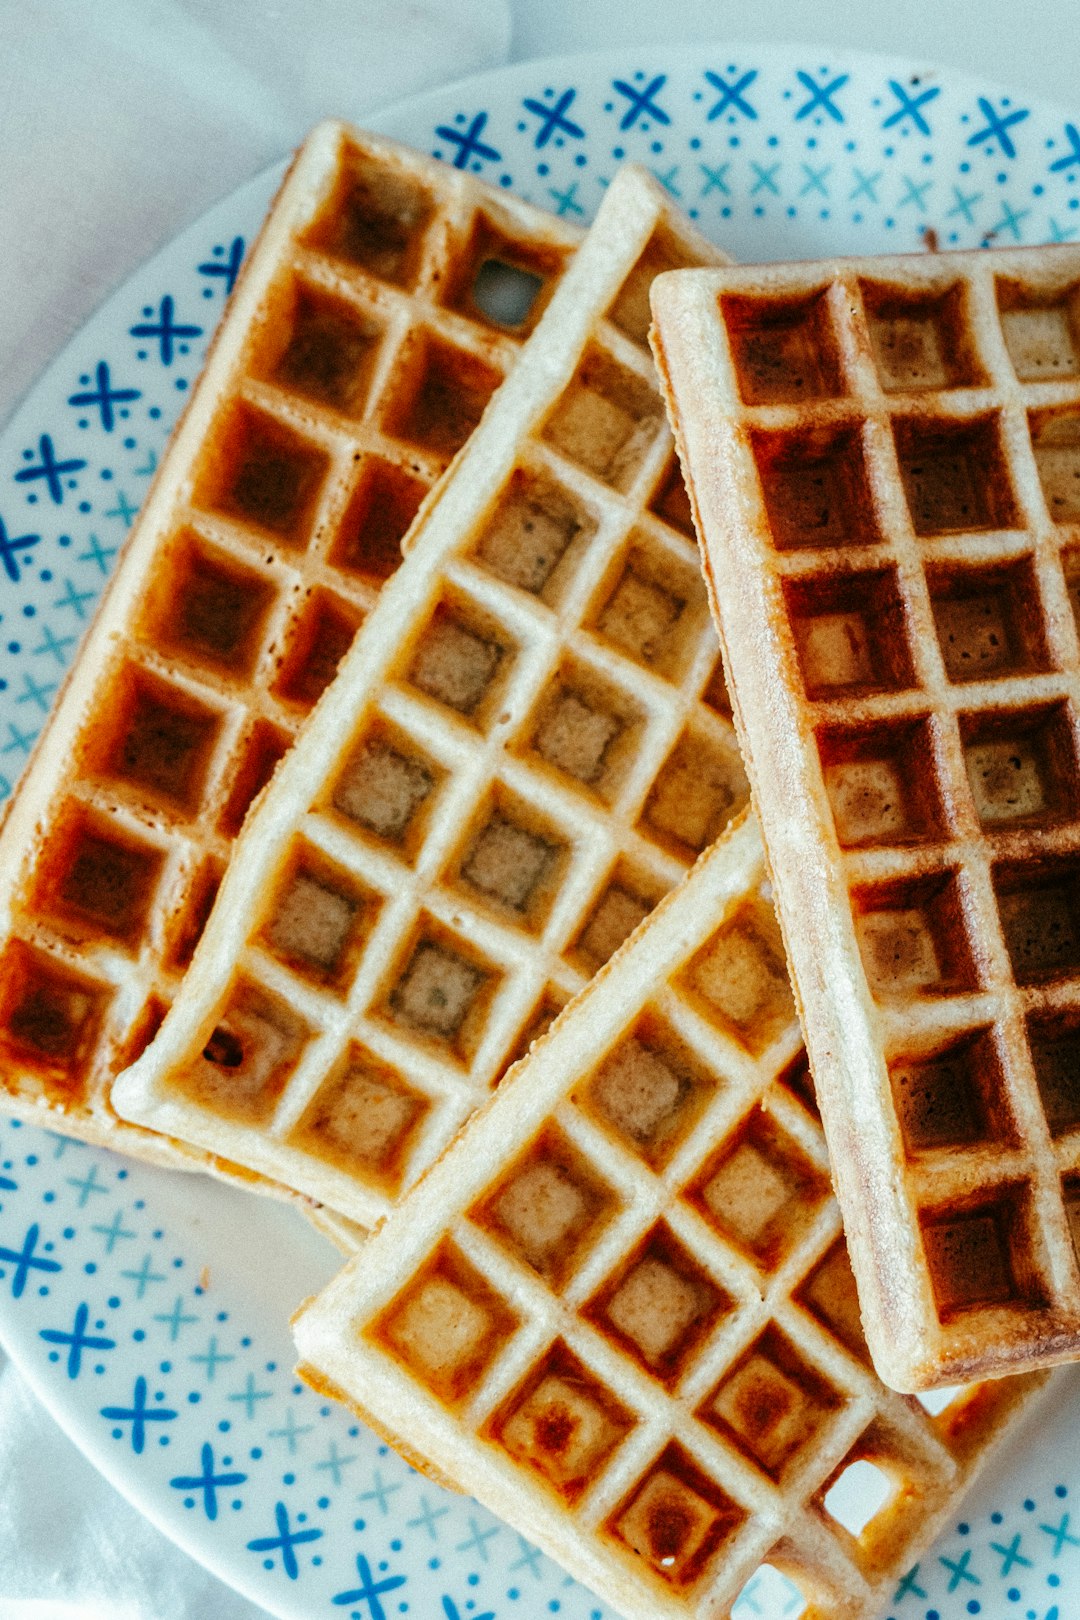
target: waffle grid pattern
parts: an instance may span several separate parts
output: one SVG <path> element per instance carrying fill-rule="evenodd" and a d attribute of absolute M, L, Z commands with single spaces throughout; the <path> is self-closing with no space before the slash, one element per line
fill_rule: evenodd
<path fill-rule="evenodd" d="M 419 525 L 405 567 L 366 626 L 316 734 L 306 734 L 312 769 L 283 784 L 252 823 L 242 892 L 228 893 L 166 1035 L 116 1088 L 120 1111 L 236 1155 L 362 1221 L 374 1220 L 436 1154 L 511 1063 L 741 808 L 747 795 L 679 474 L 646 341 L 647 288 L 656 265 L 715 262 L 717 254 L 683 225 L 653 183 L 633 170 L 613 185 L 572 292 L 556 302 L 528 351 L 528 368 L 507 406 L 505 393 Z"/>
<path fill-rule="evenodd" d="M 539 316 L 580 238 L 548 216 L 395 144 L 329 124 L 312 135 L 290 172 L 239 285 L 208 364 L 62 705 L 35 757 L 8 825 L 0 1035 L 9 1100 L 16 1108 L 58 1110 L 62 1127 L 153 1146 L 115 1122 L 106 1087 L 151 1038 L 194 950 L 244 816 L 326 684 L 400 556 L 400 545 L 422 498 L 469 432 Z"/>
<path fill-rule="evenodd" d="M 731 622 L 724 625 L 810 1041 L 872 1071 L 884 1131 L 853 1134 L 849 1098 L 824 1098 L 842 1189 L 851 1152 L 898 1160 L 903 1189 L 888 1216 L 920 1235 L 910 1245 L 847 1210 L 859 1284 L 877 1270 L 898 1305 L 886 1323 L 866 1291 L 874 1356 L 906 1387 L 1061 1358 L 1080 1346 L 1080 1283 L 1073 1235 L 1080 1220 L 1080 998 L 1077 574 L 1080 471 L 1080 254 L 1065 248 L 795 267 L 770 275 L 765 289 L 734 273 L 687 289 L 698 332 L 709 329 L 708 384 L 679 334 L 689 303 L 671 282 L 657 301 L 658 328 L 723 620 L 726 580 L 735 569 L 768 624 L 773 672 L 780 667 L 803 785 L 781 808 L 800 830 L 785 842 L 768 786 L 776 761 L 761 721 L 761 674 L 752 694 L 742 675 L 756 656 Z M 791 876 L 794 850 L 809 829 L 852 930 L 824 974 L 818 967 L 829 927 Z M 689 420 L 699 410 L 723 427 L 738 507 L 738 537 Z M 924 1343 L 901 1365 L 888 1341 L 911 1312 Z M 867 1021 L 838 1013 L 855 995 Z M 816 1027 L 829 1003 L 829 1037 Z M 878 1245 L 862 1268 L 861 1246 Z"/>
<path fill-rule="evenodd" d="M 921 1404 L 884 1388 L 869 1363 L 755 825 L 750 820 L 716 847 L 530 1058 L 364 1253 L 297 1322 L 302 1371 L 317 1387 L 333 1389 L 419 1457 L 488 1500 L 627 1614 L 724 1614 L 763 1562 L 802 1590 L 807 1617 L 871 1615 L 917 1556 L 984 1448 L 1040 1383 L 1038 1378 L 970 1388 Z M 871 1507 L 853 1534 L 833 1492 L 852 1468 Z M 858 1474 L 870 1466 L 884 1500 Z"/>

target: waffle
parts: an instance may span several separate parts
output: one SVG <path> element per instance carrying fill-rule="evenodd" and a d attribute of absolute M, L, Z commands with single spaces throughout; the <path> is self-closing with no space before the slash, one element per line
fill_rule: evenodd
<path fill-rule="evenodd" d="M 1045 249 L 814 264 L 668 280 L 655 292 L 656 340 L 693 492 L 705 558 L 822 1107 L 871 1349 L 881 1377 L 902 1390 L 1033 1367 L 1080 1355 L 1080 1135 L 1080 775 L 1077 764 L 1080 471 L 1080 250 Z"/>
<path fill-rule="evenodd" d="M 399 545 L 424 495 L 470 430 L 537 320 L 580 237 L 548 216 L 417 153 L 333 123 L 316 129 L 295 160 L 236 290 L 203 374 L 63 696 L 19 790 L 0 841 L 0 1086 L 4 1108 L 63 1131 L 170 1163 L 206 1160 L 117 1120 L 107 1098 L 113 1076 L 150 1040 L 191 956 L 247 809 L 288 746 L 400 557 Z"/>
<path fill-rule="evenodd" d="M 595 225 L 498 400 L 421 515 L 404 566 L 384 590 L 347 660 L 248 825 L 192 967 L 158 1037 L 112 1093 L 121 1114 L 220 1153 L 315 1197 L 369 1227 L 437 1155 L 506 1069 L 724 827 L 747 797 L 684 492 L 646 338 L 650 277 L 663 266 L 716 263 L 720 255 L 695 234 L 645 172 L 627 169 L 610 185 Z"/>
<path fill-rule="evenodd" d="M 1049 1377 L 1044 1372 L 970 1387 L 924 1404 L 882 1386 L 870 1365 L 765 870 L 760 835 L 750 818 L 712 848 L 536 1047 L 363 1251 L 294 1321 L 302 1376 L 318 1390 L 344 1400 L 410 1458 L 485 1502 L 630 1620 L 725 1615 L 759 1567 L 791 1580 L 804 1598 L 803 1620 L 857 1620 L 879 1612 L 957 1502 L 958 1493 Z"/>

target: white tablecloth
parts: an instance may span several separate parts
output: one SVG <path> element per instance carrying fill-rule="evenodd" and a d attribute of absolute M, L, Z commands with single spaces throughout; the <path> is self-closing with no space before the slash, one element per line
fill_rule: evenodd
<path fill-rule="evenodd" d="M 605 45 L 680 39 L 801 40 L 910 54 L 959 66 L 1068 103 L 1080 101 L 1075 74 L 1075 0 L 980 0 L 979 7 L 928 0 L 818 0 L 739 0 L 461 0 L 0 0 L 0 424 L 57 349 L 132 269 L 204 208 L 293 145 L 316 118 L 332 113 L 354 117 L 409 93 L 501 62 Z M 52 1423 L 0 1351 L 0 1620 L 257 1620 L 264 1612 L 222 1586 L 123 1502 Z"/>

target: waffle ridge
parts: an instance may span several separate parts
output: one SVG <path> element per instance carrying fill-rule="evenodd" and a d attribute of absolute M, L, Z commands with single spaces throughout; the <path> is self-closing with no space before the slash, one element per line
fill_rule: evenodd
<path fill-rule="evenodd" d="M 64 693 L 25 775 L 5 826 L 0 891 L 0 1056 L 4 1107 L 68 1132 L 170 1162 L 204 1164 L 207 1156 L 118 1120 L 107 1097 L 113 1077 L 152 1038 L 192 954 L 245 815 L 294 737 L 392 571 L 419 504 L 473 426 L 537 320 L 579 242 L 581 233 L 430 158 L 336 122 L 316 129 L 295 158 L 238 282 L 207 362 Z"/>
<path fill-rule="evenodd" d="M 955 1508 L 958 1494 L 1049 1380 L 1045 1372 L 968 1387 L 925 1404 L 885 1388 L 870 1365 L 755 821 L 748 816 L 717 842 L 563 1014 L 348 1267 L 293 1320 L 303 1378 L 347 1403 L 415 1459 L 486 1503 L 627 1616 L 728 1615 L 744 1585 L 763 1564 L 792 1580 L 804 1597 L 803 1620 L 870 1620 Z M 839 1500 L 854 1465 L 875 1470 L 882 1495 L 856 1525 Z"/>
<path fill-rule="evenodd" d="M 1080 253 L 1065 247 L 826 262 L 664 279 L 653 291 L 654 343 L 693 500 L 739 728 L 765 836 L 871 1346 L 880 1374 L 898 1388 L 915 1389 L 1074 1358 L 1080 1348 L 1080 1271 L 1077 1263 L 1080 983 L 1077 577 L 1080 461 Z"/>
<path fill-rule="evenodd" d="M 169 1022 L 113 1093 L 121 1113 L 228 1153 L 365 1223 L 381 1217 L 558 1009 L 581 987 L 746 800 L 746 784 L 717 672 L 719 656 L 646 336 L 644 293 L 656 265 L 715 263 L 719 259 L 640 170 L 614 180 L 599 218 L 494 408 L 422 514 L 403 568 L 385 589 L 338 678 L 255 816 Z"/>

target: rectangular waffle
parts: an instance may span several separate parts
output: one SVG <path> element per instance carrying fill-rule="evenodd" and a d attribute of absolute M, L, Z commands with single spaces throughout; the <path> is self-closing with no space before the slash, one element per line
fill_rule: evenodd
<path fill-rule="evenodd" d="M 151 1039 L 194 949 L 246 810 L 284 753 L 400 557 L 400 544 L 423 497 L 468 434 L 545 307 L 581 234 L 456 170 L 387 141 L 332 123 L 318 127 L 298 154 L 240 280 L 185 418 L 174 437 L 70 681 L 35 754 L 0 838 L 0 1096 L 6 1108 L 69 1133 L 175 1163 L 181 1149 L 117 1120 L 107 1098 L 113 1076 Z"/>
<path fill-rule="evenodd" d="M 749 818 L 712 848 L 535 1048 L 348 1267 L 294 1320 L 302 1376 L 319 1391 L 343 1399 L 413 1462 L 475 1495 L 631 1620 L 728 1615 L 740 1591 L 764 1564 L 758 1595 L 784 1575 L 803 1596 L 802 1620 L 858 1620 L 880 1612 L 999 1438 L 1030 1405 L 1048 1374 L 994 1381 L 927 1402 L 894 1394 L 874 1376 L 865 1343 L 756 826 Z"/>
<path fill-rule="evenodd" d="M 238 1160 L 370 1226 L 431 1161 L 510 1065 L 722 829 L 747 798 L 685 496 L 646 338 L 650 279 L 661 268 L 719 260 L 644 171 L 627 169 L 610 185 L 596 222 L 496 403 L 420 515 L 404 565 L 385 588 L 337 677 L 249 822 L 192 967 L 158 1037 L 113 1091 L 121 1114 Z"/>
<path fill-rule="evenodd" d="M 1078 766 L 1080 519 L 1080 249 L 1052 248 L 819 263 L 668 279 L 655 289 L 656 346 L 695 503 L 708 575 L 815 1074 L 871 1349 L 881 1377 L 903 1390 L 1041 1365 L 1080 1355 L 1080 770 Z"/>

